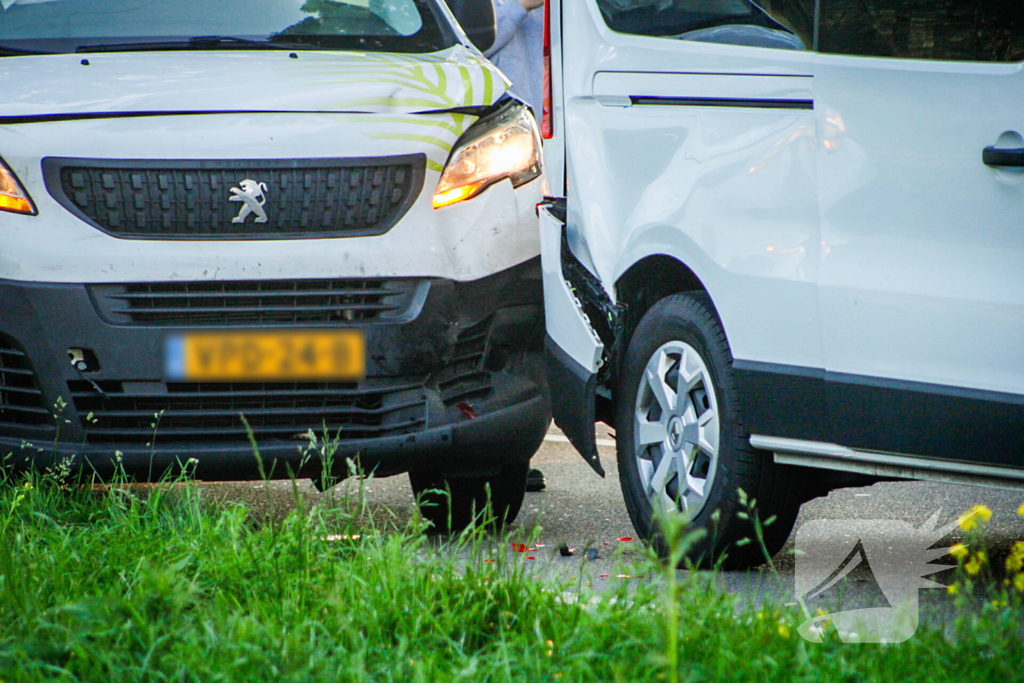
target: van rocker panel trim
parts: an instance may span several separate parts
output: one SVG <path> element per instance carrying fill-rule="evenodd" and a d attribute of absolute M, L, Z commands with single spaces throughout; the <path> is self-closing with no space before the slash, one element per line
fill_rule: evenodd
<path fill-rule="evenodd" d="M 831 372 L 820 369 L 742 360 L 735 360 L 734 367 L 745 427 L 754 434 L 843 445 L 849 449 L 917 454 L 956 461 L 1008 467 L 1024 467 L 1024 395 Z"/>
<path fill-rule="evenodd" d="M 1024 490 L 1024 470 L 936 459 L 902 454 L 855 450 L 834 444 L 756 435 L 751 435 L 750 442 L 753 447 L 772 452 L 776 463 L 856 473 L 876 477 L 925 480 L 1013 489 Z"/>

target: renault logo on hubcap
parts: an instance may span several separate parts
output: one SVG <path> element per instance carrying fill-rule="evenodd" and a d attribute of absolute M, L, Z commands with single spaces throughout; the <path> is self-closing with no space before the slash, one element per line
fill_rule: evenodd
<path fill-rule="evenodd" d="M 677 451 L 682 447 L 684 428 L 681 418 L 677 416 L 673 416 L 668 425 L 668 432 L 669 442 L 671 449 Z"/>

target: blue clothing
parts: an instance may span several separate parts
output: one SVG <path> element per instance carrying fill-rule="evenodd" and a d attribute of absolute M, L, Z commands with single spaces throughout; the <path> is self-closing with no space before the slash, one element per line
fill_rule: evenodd
<path fill-rule="evenodd" d="M 543 48 L 544 6 L 527 12 L 517 0 L 498 0 L 496 7 L 497 36 L 494 44 L 485 54 L 505 75 L 512 83 L 512 91 L 531 106 L 538 121 L 542 117 L 543 93 Z"/>

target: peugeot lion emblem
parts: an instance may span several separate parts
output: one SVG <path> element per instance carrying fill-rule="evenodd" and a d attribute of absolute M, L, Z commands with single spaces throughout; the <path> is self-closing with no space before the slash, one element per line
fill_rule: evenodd
<path fill-rule="evenodd" d="M 268 189 L 266 183 L 260 182 L 250 179 L 245 179 L 240 184 L 241 188 L 234 187 L 229 191 L 233 194 L 228 201 L 243 202 L 238 215 L 232 219 L 232 223 L 244 223 L 247 217 L 252 213 L 256 213 L 255 223 L 266 223 L 268 219 L 264 206 L 266 201 L 265 193 Z"/>

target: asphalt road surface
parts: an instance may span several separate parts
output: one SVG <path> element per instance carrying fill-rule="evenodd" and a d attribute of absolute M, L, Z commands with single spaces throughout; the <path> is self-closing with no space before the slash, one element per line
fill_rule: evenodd
<path fill-rule="evenodd" d="M 514 540 L 529 542 L 538 575 L 582 576 L 597 591 L 621 579 L 624 564 L 641 556 L 643 550 L 639 542 L 631 539 L 635 534 L 622 501 L 617 476 L 614 443 L 606 427 L 599 428 L 599 448 L 607 474 L 604 480 L 594 473 L 554 427 L 532 464 L 543 471 L 548 487 L 542 492 L 528 493 L 523 508 L 512 529 Z M 737 591 L 761 590 L 771 577 L 770 591 L 784 597 L 793 595 L 794 541 L 797 529 L 811 520 L 901 520 L 919 528 L 935 511 L 940 510 L 939 526 L 950 523 L 974 504 L 985 504 L 993 513 L 986 527 L 986 541 L 995 566 L 1000 566 L 1011 543 L 1024 539 L 1024 520 L 1017 514 L 1024 492 L 924 482 L 883 482 L 869 487 L 842 489 L 804 504 L 787 546 L 774 559 L 783 580 L 768 575 L 764 568 L 749 573 L 731 572 L 722 577 L 724 588 Z M 294 504 L 296 492 L 290 482 L 240 482 L 203 485 L 214 496 L 243 501 L 258 514 L 284 515 Z M 415 503 L 405 475 L 365 481 L 363 493 L 375 517 L 383 523 L 399 525 L 410 518 Z M 313 502 L 322 497 L 306 482 L 300 482 L 297 493 Z M 941 539 L 944 546 L 959 540 L 959 529 Z M 557 550 L 563 544 L 575 550 L 571 557 L 561 557 Z M 597 558 L 587 559 L 586 550 L 597 550 Z M 925 591 L 937 598 L 946 591 Z M 935 575 L 941 581 L 949 579 L 949 573 Z"/>

